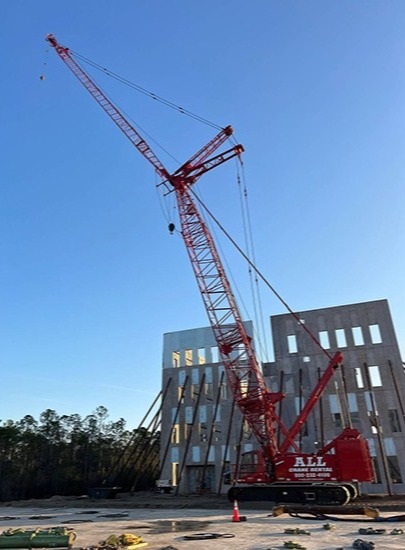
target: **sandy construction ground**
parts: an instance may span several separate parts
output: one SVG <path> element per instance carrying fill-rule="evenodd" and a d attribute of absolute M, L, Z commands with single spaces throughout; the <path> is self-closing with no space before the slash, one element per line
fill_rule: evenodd
<path fill-rule="evenodd" d="M 10 529 L 25 528 L 30 530 L 54 527 L 64 527 L 73 529 L 77 535 L 73 545 L 73 549 L 94 546 L 105 540 L 111 535 L 119 535 L 129 533 L 141 536 L 149 550 L 195 550 L 214 550 L 227 549 L 250 550 L 283 550 L 285 542 L 292 540 L 299 543 L 309 550 L 331 550 L 352 548 L 353 541 L 360 538 L 366 541 L 373 541 L 377 550 L 405 550 L 405 535 L 391 535 L 392 529 L 401 528 L 405 531 L 405 522 L 376 522 L 365 517 L 350 517 L 350 521 L 336 521 L 330 522 L 336 527 L 332 530 L 325 530 L 323 526 L 326 522 L 321 520 L 293 518 L 286 514 L 276 517 L 272 517 L 271 510 L 245 510 L 239 505 L 239 514 L 246 517 L 246 521 L 234 522 L 232 505 L 227 509 L 197 509 L 193 508 L 181 509 L 100 507 L 93 501 L 94 508 L 57 507 L 5 505 L 0 507 L 0 533 Z M 235 535 L 231 538 L 220 537 L 206 540 L 187 540 L 183 538 L 196 533 L 210 533 Z M 386 533 L 378 535 L 360 535 L 358 529 L 369 527 L 380 529 L 386 529 Z M 285 535 L 284 530 L 289 528 L 297 528 L 309 531 L 311 535 Z M 380 512 L 380 517 L 390 517 L 405 514 L 405 506 L 403 511 Z"/>

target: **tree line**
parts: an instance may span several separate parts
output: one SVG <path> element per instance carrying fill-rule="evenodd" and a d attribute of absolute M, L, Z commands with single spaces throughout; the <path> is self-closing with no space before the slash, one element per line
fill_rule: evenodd
<path fill-rule="evenodd" d="M 78 414 L 59 416 L 53 409 L 48 409 L 41 413 L 38 421 L 29 414 L 18 421 L 7 420 L 0 423 L 0 501 L 5 501 L 34 498 L 48 498 L 54 495 L 70 496 L 87 495 L 95 488 L 119 487 L 121 492 L 130 492 L 153 487 L 159 471 L 159 431 L 151 432 L 144 428 L 132 430 L 126 429 L 126 421 L 122 418 L 117 421 L 108 421 L 108 410 L 100 405 L 93 413 L 83 418 Z"/>

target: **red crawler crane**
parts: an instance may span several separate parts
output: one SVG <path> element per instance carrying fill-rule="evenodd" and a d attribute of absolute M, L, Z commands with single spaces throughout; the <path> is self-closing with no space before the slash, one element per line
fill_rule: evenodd
<path fill-rule="evenodd" d="M 191 193 L 192 185 L 205 173 L 232 158 L 240 156 L 243 151 L 242 145 L 237 145 L 218 155 L 210 157 L 234 132 L 230 126 L 225 127 L 209 142 L 175 172 L 170 174 L 140 134 L 102 92 L 73 58 L 68 48 L 61 46 L 53 35 L 49 34 L 46 40 L 52 45 L 59 56 L 97 102 L 138 150 L 152 165 L 164 183 L 173 188 L 176 196 L 181 226 L 181 231 L 219 350 L 233 396 L 241 412 L 261 447 L 261 451 L 246 453 L 239 480 L 241 485 L 230 489 L 230 499 L 294 501 L 330 504 L 344 504 L 356 495 L 355 483 L 373 480 L 373 472 L 367 443 L 356 429 L 347 428 L 335 439 L 315 454 L 302 453 L 295 441 L 296 437 L 335 371 L 342 364 L 342 355 L 338 352 L 329 357 L 330 363 L 292 427 L 287 429 L 276 413 L 275 404 L 283 398 L 284 394 L 269 392 L 262 374 L 249 336 L 246 331 L 231 288 L 212 237 L 197 208 Z M 277 426 L 285 439 L 278 445 L 276 434 Z M 249 462 L 255 466 L 252 470 L 247 467 Z"/>

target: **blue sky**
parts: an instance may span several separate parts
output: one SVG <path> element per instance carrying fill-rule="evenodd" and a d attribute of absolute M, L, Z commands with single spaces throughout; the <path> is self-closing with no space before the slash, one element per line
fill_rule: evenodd
<path fill-rule="evenodd" d="M 123 417 L 135 428 L 160 388 L 163 333 L 206 325 L 207 320 L 180 235 L 170 236 L 166 224 L 177 219 L 171 200 L 157 194 L 154 171 L 111 122 L 44 41 L 50 32 L 64 45 L 137 84 L 221 126 L 233 125 L 237 140 L 245 146 L 244 163 L 257 265 L 288 303 L 297 311 L 388 297 L 401 348 L 405 351 L 405 216 L 405 102 L 405 3 L 401 0 L 367 1 L 207 0 L 203 3 L 189 0 L 54 1 L 17 0 L 0 3 L 1 47 L 3 62 L 0 227 L 0 360 L 3 394 L 0 404 L 0 420 L 17 419 L 52 408 L 60 414 L 90 414 L 99 404 L 107 407 L 112 421 Z M 89 70 L 100 86 L 156 141 L 182 163 L 217 132 L 124 87 L 100 73 Z M 235 164 L 230 162 L 202 178 L 197 188 L 205 202 L 240 244 L 244 245 Z M 225 242 L 221 246 L 243 300 L 249 305 L 249 282 L 245 268 Z M 286 310 L 262 289 L 262 307 L 266 318 Z M 179 165 L 153 142 L 153 147 L 170 171 Z"/>

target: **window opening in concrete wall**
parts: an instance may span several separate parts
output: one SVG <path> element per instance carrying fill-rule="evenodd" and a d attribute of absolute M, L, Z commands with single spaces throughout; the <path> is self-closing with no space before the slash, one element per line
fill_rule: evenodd
<path fill-rule="evenodd" d="M 364 394 L 366 409 L 368 412 L 372 412 L 373 410 L 373 401 L 375 406 L 375 402 L 374 397 L 372 400 L 371 392 L 367 391 L 365 391 Z"/>
<path fill-rule="evenodd" d="M 359 367 L 355 367 L 354 372 L 355 372 L 355 376 L 357 387 L 360 389 L 364 388 L 364 383 L 361 368 Z"/>
<path fill-rule="evenodd" d="M 199 416 L 200 422 L 205 424 L 207 421 L 207 409 L 206 405 L 200 405 L 199 408 Z"/>
<path fill-rule="evenodd" d="M 356 327 L 352 327 L 352 332 L 354 343 L 355 346 L 359 346 L 364 345 L 364 341 L 362 329 L 362 328 L 358 326 Z"/>
<path fill-rule="evenodd" d="M 218 348 L 217 346 L 213 346 L 214 347 L 211 347 L 212 362 L 214 362 L 215 363 L 220 361 L 220 357 Z"/>
<path fill-rule="evenodd" d="M 190 396 L 193 401 L 197 401 L 197 400 L 199 396 L 199 391 L 200 387 L 199 384 L 191 384 L 190 389 Z"/>
<path fill-rule="evenodd" d="M 336 394 L 329 394 L 328 399 L 329 397 L 329 402 L 332 420 L 333 423 L 336 428 L 341 428 L 342 426 L 342 419 L 338 397 Z"/>
<path fill-rule="evenodd" d="M 227 462 L 230 461 L 230 448 L 225 446 L 226 445 L 221 445 L 221 449 L 222 459 L 223 460 Z"/>
<path fill-rule="evenodd" d="M 303 362 L 305 363 L 309 363 L 311 360 L 309 356 L 304 356 L 303 358 Z"/>
<path fill-rule="evenodd" d="M 211 383 L 205 383 L 204 385 L 204 389 L 205 397 L 207 400 L 212 401 L 213 399 L 213 384 Z"/>
<path fill-rule="evenodd" d="M 394 484 L 398 484 L 402 483 L 402 477 L 400 468 L 398 458 L 397 456 L 387 456 L 388 469 L 391 480 Z"/>
<path fill-rule="evenodd" d="M 199 382 L 199 369 L 195 368 L 193 369 L 192 370 L 192 383 L 194 384 L 198 384 Z"/>
<path fill-rule="evenodd" d="M 250 428 L 250 427 L 246 421 L 243 421 L 243 425 L 242 429 L 243 433 L 243 439 L 246 440 L 250 440 L 252 436 L 252 432 Z"/>
<path fill-rule="evenodd" d="M 319 340 L 321 345 L 323 349 L 328 349 L 330 348 L 330 344 L 328 331 L 320 331 L 319 334 Z"/>
<path fill-rule="evenodd" d="M 332 421 L 335 427 L 337 428 L 341 428 L 342 426 L 342 417 L 340 413 L 340 412 L 338 413 L 333 413 L 332 416 Z"/>
<path fill-rule="evenodd" d="M 200 462 L 200 447 L 198 446 L 192 446 L 192 461 L 195 463 Z"/>
<path fill-rule="evenodd" d="M 210 447 L 208 454 L 208 462 L 215 462 L 215 451 L 214 447 Z"/>
<path fill-rule="evenodd" d="M 214 439 L 217 443 L 218 442 L 222 441 L 222 434 L 221 425 L 217 423 L 214 423 L 213 430 L 214 435 Z"/>
<path fill-rule="evenodd" d="M 391 437 L 387 437 L 385 438 L 384 439 L 384 446 L 385 452 L 387 456 L 396 456 L 397 454 L 394 439 Z"/>
<path fill-rule="evenodd" d="M 186 424 L 190 424 L 192 423 L 193 409 L 191 406 L 187 406 L 186 408 L 185 406 L 185 422 Z"/>
<path fill-rule="evenodd" d="M 348 393 L 347 395 L 349 412 L 358 412 L 358 407 L 357 398 L 355 393 Z"/>
<path fill-rule="evenodd" d="M 248 397 L 248 389 L 249 389 L 247 380 L 239 380 L 239 389 L 240 395 L 244 397 Z"/>
<path fill-rule="evenodd" d="M 348 393 L 347 396 L 348 402 L 348 406 L 350 417 L 352 423 L 357 423 L 361 420 L 360 419 L 358 407 L 357 398 L 355 393 Z"/>
<path fill-rule="evenodd" d="M 200 423 L 199 426 L 199 437 L 201 442 L 207 442 L 208 438 L 207 431 L 207 425 L 204 423 Z"/>
<path fill-rule="evenodd" d="M 185 352 L 185 364 L 186 366 L 190 366 L 193 365 L 193 353 L 191 349 L 186 349 Z"/>
<path fill-rule="evenodd" d="M 360 418 L 359 413 L 358 411 L 354 411 L 349 413 L 350 415 L 350 419 L 353 424 L 355 423 L 359 423 L 360 422 Z"/>
<path fill-rule="evenodd" d="M 371 457 L 374 474 L 374 481 L 371 483 L 379 484 L 383 483 L 382 482 L 379 464 L 377 458 L 378 457 L 373 456 Z"/>
<path fill-rule="evenodd" d="M 171 410 L 171 422 L 173 423 L 175 421 L 177 413 L 177 409 L 176 407 L 172 407 Z"/>
<path fill-rule="evenodd" d="M 184 440 L 187 441 L 191 435 L 192 430 L 192 426 L 191 423 L 189 424 L 184 424 Z"/>
<path fill-rule="evenodd" d="M 374 366 L 370 366 L 368 367 L 370 378 L 371 386 L 374 387 L 378 387 L 382 386 L 382 384 L 379 367 L 375 365 Z"/>
<path fill-rule="evenodd" d="M 179 447 L 172 447 L 171 450 L 171 460 L 172 464 L 173 462 L 175 463 L 179 462 Z"/>
<path fill-rule="evenodd" d="M 369 325 L 369 330 L 372 344 L 378 344 L 382 343 L 382 340 L 379 325 L 377 324 L 372 324 L 374 325 Z"/>
<path fill-rule="evenodd" d="M 346 337 L 344 329 L 336 329 L 335 332 L 337 343 L 337 347 L 339 348 L 346 347 L 347 345 Z"/>
<path fill-rule="evenodd" d="M 402 431 L 399 419 L 398 411 L 395 409 L 389 409 L 388 412 L 388 416 L 391 430 L 393 433 L 397 433 Z"/>
<path fill-rule="evenodd" d="M 213 381 L 212 367 L 206 367 L 205 370 L 205 381 L 208 383 L 212 383 Z"/>
<path fill-rule="evenodd" d="M 369 448 L 370 455 L 371 457 L 375 457 L 376 455 L 376 442 L 374 438 L 367 438 L 367 440 Z"/>
<path fill-rule="evenodd" d="M 178 482 L 178 474 L 179 466 L 178 461 L 176 462 L 172 462 L 172 482 L 173 486 L 177 486 Z"/>
<path fill-rule="evenodd" d="M 288 347 L 288 351 L 290 354 L 295 353 L 297 353 L 297 344 L 296 335 L 288 335 L 287 338 Z"/>
<path fill-rule="evenodd" d="M 179 444 L 180 442 L 180 431 L 178 423 L 173 426 L 172 432 L 171 443 L 174 444 Z"/>
<path fill-rule="evenodd" d="M 172 354 L 172 367 L 174 368 L 178 368 L 180 365 L 180 353 L 177 351 L 173 351 Z"/>
<path fill-rule="evenodd" d="M 340 409 L 339 402 L 338 398 L 336 394 L 329 394 L 328 399 L 329 397 L 329 400 L 330 410 L 332 414 L 339 413 L 340 413 Z"/>
<path fill-rule="evenodd" d="M 298 416 L 304 407 L 307 400 L 303 397 L 296 396 L 295 399 L 295 407 L 296 413 Z M 301 436 L 307 436 L 308 434 L 308 427 L 307 422 L 305 422 L 300 432 Z"/>
<path fill-rule="evenodd" d="M 227 382 L 224 380 L 221 385 L 221 399 L 223 400 L 227 400 L 228 396 L 227 389 Z"/>
<path fill-rule="evenodd" d="M 198 355 L 198 364 L 205 364 L 206 362 L 205 348 L 199 348 L 197 353 Z"/>
<path fill-rule="evenodd" d="M 184 402 L 184 395 L 183 386 L 178 386 L 178 401 L 182 403 Z"/>

